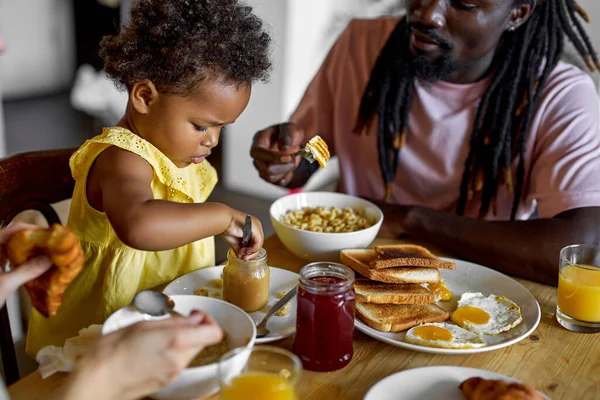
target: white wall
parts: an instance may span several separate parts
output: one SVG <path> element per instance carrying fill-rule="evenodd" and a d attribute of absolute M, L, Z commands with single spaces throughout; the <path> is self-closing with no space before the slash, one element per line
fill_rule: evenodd
<path fill-rule="evenodd" d="M 323 43 L 322 39 L 327 29 L 327 23 L 334 8 L 333 1 L 313 0 L 288 0 L 287 25 L 288 31 L 286 37 L 286 62 L 284 66 L 284 73 L 285 79 L 283 88 L 284 98 L 284 111 L 286 117 L 292 114 L 307 86 L 325 57 L 335 38 L 333 37 Z"/>
<path fill-rule="evenodd" d="M 75 39 L 71 0 L 0 0 L 0 25 L 6 40 L 6 50 L 0 58 L 0 82 L 4 98 L 19 97 L 40 94 L 68 87 L 73 74 L 75 59 Z"/>
<path fill-rule="evenodd" d="M 600 26 L 598 26 L 597 21 L 600 20 L 600 2 L 597 0 L 580 0 L 579 3 L 585 9 L 593 23 L 587 24 L 581 19 L 580 20 L 586 29 L 595 49 L 600 51 Z M 597 72 L 591 73 L 582 58 L 572 44 L 569 39 L 565 39 L 565 47 L 562 59 L 567 62 L 575 65 L 591 76 L 600 94 L 600 74 Z"/>
<path fill-rule="evenodd" d="M 402 12 L 404 2 L 400 0 L 288 0 L 288 27 L 289 31 L 287 37 L 285 63 L 284 109 L 287 117 L 294 111 L 302 96 L 308 84 L 320 66 L 334 42 L 352 18 L 372 18 L 381 15 L 394 15 Z"/>
<path fill-rule="evenodd" d="M 586 27 L 594 44 L 596 49 L 600 52 L 600 24 L 599 26 L 600 18 L 600 0 L 578 0 L 578 2 L 587 12 L 591 20 L 591 23 L 586 25 Z"/>
<path fill-rule="evenodd" d="M 259 83 L 254 86 L 250 102 L 244 113 L 238 118 L 237 122 L 227 128 L 222 138 L 223 154 L 223 173 L 221 180 L 226 188 L 268 198 L 275 198 L 286 192 L 282 189 L 260 180 L 249 155 L 253 134 L 268 124 L 278 122 L 284 119 L 283 102 L 283 84 L 285 32 L 288 2 L 277 0 L 249 0 L 248 3 L 253 6 L 256 14 L 264 20 L 270 27 L 269 31 L 274 41 L 273 62 L 273 70 L 270 83 L 266 84 Z"/>
<path fill-rule="evenodd" d="M 249 106 L 236 123 L 228 128 L 223 139 L 224 151 L 224 161 L 222 181 L 226 188 L 270 199 L 275 199 L 286 193 L 286 190 L 267 183 L 260 179 L 257 172 L 253 166 L 249 151 L 254 133 L 270 125 L 286 121 L 298 103 L 306 87 L 326 55 L 337 34 L 333 36 L 324 44 L 322 39 L 335 2 L 344 0 L 251 0 L 247 2 L 255 7 L 255 11 L 270 27 L 275 46 L 273 54 L 274 66 L 270 84 L 255 84 Z M 311 187 L 320 186 L 338 176 L 338 166 L 335 161 L 330 163 L 325 171 L 321 171 L 311 179 Z"/>

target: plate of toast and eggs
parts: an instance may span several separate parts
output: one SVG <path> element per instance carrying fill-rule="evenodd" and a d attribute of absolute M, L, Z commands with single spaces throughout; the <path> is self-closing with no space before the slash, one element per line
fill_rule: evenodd
<path fill-rule="evenodd" d="M 531 334 L 539 324 L 541 317 L 540 307 L 533 295 L 517 281 L 499 272 L 477 264 L 449 258 L 439 258 L 422 246 L 406 244 L 376 246 L 372 249 L 347 249 L 340 252 L 340 260 L 357 273 L 355 286 L 356 296 L 356 314 L 355 327 L 366 335 L 395 346 L 417 351 L 441 354 L 470 354 L 495 350 L 517 343 Z"/>
<path fill-rule="evenodd" d="M 223 266 L 215 266 L 194 271 L 178 278 L 167 285 L 163 292 L 168 295 L 179 295 L 183 294 L 207 296 L 222 299 L 222 278 Z M 257 344 L 274 342 L 286 338 L 295 334 L 296 326 L 296 316 L 297 300 L 295 295 L 285 306 L 270 318 L 268 327 L 271 333 L 263 338 L 256 338 Z M 264 317 L 270 308 L 291 289 L 298 284 L 299 275 L 293 272 L 270 266 L 270 293 L 267 305 L 259 311 L 248 313 L 257 325 Z"/>
<path fill-rule="evenodd" d="M 391 375 L 376 383 L 367 393 L 363 400 L 395 400 L 399 399 L 408 400 L 436 399 L 453 400 L 469 400 L 497 398 L 515 398 L 533 400 L 550 399 L 537 391 L 532 387 L 507 376 L 487 370 L 472 368 L 452 366 L 431 366 L 405 370 Z M 427 382 L 426 386 L 422 382 Z"/>

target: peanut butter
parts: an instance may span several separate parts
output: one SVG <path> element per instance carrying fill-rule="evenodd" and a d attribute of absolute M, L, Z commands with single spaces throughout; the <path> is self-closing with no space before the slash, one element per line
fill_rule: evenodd
<path fill-rule="evenodd" d="M 262 309 L 267 303 L 269 298 L 270 288 L 270 270 L 267 264 L 266 252 L 263 248 L 255 259 L 247 261 L 242 260 L 236 257 L 231 249 L 228 254 L 228 261 L 223 270 L 223 296 L 224 300 L 239 307 L 247 312 L 252 312 Z"/>

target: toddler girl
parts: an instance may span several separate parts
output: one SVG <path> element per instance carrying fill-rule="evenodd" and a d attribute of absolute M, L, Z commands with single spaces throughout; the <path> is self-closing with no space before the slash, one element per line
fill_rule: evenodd
<path fill-rule="evenodd" d="M 102 39 L 100 54 L 104 60 L 106 72 L 123 88 L 128 91 L 129 99 L 125 114 L 116 126 L 104 129 L 101 135 L 87 141 L 71 158 L 71 169 L 76 182 L 68 225 L 78 235 L 85 254 L 85 267 L 67 290 L 57 316 L 46 319 L 35 311 L 31 317 L 26 350 L 32 356 L 45 345 L 61 345 L 81 329 L 95 323 L 101 323 L 114 311 L 131 303 L 134 295 L 143 289 L 159 288 L 182 274 L 215 264 L 213 235 L 220 234 L 240 257 L 250 259 L 263 247 L 263 232 L 260 222 L 253 217 L 251 247 L 244 248 L 241 244 L 245 214 L 222 204 L 205 202 L 217 181 L 216 172 L 206 159 L 217 144 L 223 127 L 234 122 L 247 106 L 253 82 L 267 79 L 271 64 L 269 57 L 270 38 L 251 8 L 235 0 L 140 0 L 134 3 L 130 21 L 118 35 Z"/>

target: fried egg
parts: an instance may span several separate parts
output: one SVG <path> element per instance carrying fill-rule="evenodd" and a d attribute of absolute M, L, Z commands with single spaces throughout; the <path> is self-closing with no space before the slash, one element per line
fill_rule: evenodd
<path fill-rule="evenodd" d="M 522 312 L 520 307 L 509 299 L 503 296 L 499 296 L 492 294 L 485 298 L 482 293 L 476 293 L 468 292 L 463 294 L 458 302 L 457 310 L 452 313 L 451 320 L 458 325 L 471 331 L 487 335 L 497 335 L 513 328 L 522 322 Z"/>
<path fill-rule="evenodd" d="M 451 323 L 445 322 L 439 323 L 428 323 L 416 326 L 407 331 L 405 338 L 406 342 L 423 346 L 432 347 L 457 349 L 474 348 L 484 347 L 486 344 L 479 334 L 464 329 Z"/>
<path fill-rule="evenodd" d="M 434 296 L 436 302 L 443 301 L 441 302 L 449 301 L 453 298 L 453 294 L 447 287 L 444 281 L 440 280 L 439 282 L 435 283 L 425 283 L 421 284 L 421 286 L 431 291 Z"/>

